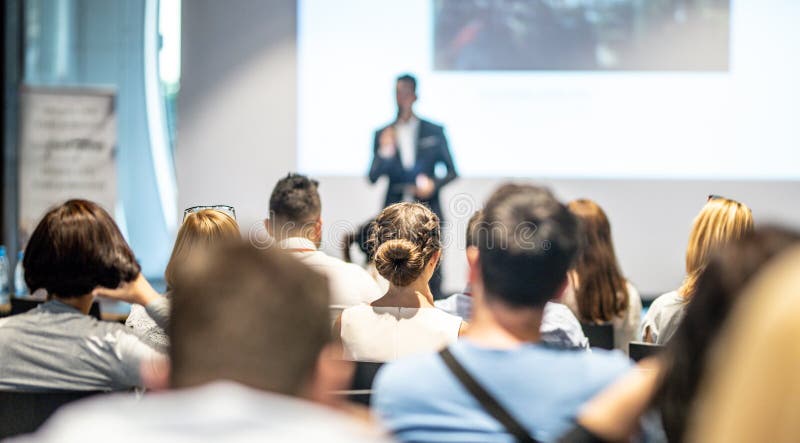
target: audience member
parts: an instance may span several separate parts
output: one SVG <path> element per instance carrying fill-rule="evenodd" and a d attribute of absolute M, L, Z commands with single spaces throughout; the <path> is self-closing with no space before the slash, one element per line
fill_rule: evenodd
<path fill-rule="evenodd" d="M 800 370 L 800 350 L 797 340 L 800 335 L 800 247 L 795 246 L 766 267 L 748 286 L 724 327 L 709 359 L 707 374 L 710 376 L 704 380 L 687 433 L 687 441 L 709 443 L 733 443 L 756 442 L 787 443 L 800 441 L 800 384 L 796 381 Z"/>
<path fill-rule="evenodd" d="M 373 405 L 378 414 L 401 441 L 451 442 L 456 441 L 530 441 L 530 437 L 543 442 L 554 441 L 569 429 L 582 404 L 630 369 L 630 362 L 620 352 L 597 350 L 590 353 L 556 349 L 540 343 L 540 326 L 544 305 L 562 293 L 567 284 L 567 275 L 579 246 L 579 222 L 546 188 L 527 185 L 506 184 L 493 193 L 484 209 L 483 220 L 488 228 L 479 230 L 478 246 L 469 248 L 470 279 L 474 300 L 472 321 L 463 338 L 439 354 L 426 354 L 399 360 L 384 366 L 376 378 Z"/>
<path fill-rule="evenodd" d="M 240 234 L 238 225 L 233 217 L 222 211 L 213 209 L 202 209 L 196 212 L 189 211 L 186 215 L 177 235 L 170 258 L 164 275 L 167 289 L 165 296 L 169 299 L 171 288 L 175 285 L 176 274 L 189 258 L 202 249 L 222 240 L 229 240 L 239 238 Z M 139 334 L 146 343 L 161 351 L 165 351 L 168 344 L 168 338 L 164 330 L 152 320 L 141 305 L 133 304 L 126 324 Z"/>
<path fill-rule="evenodd" d="M 290 173 L 284 178 L 278 181 L 273 190 L 269 202 L 270 218 L 265 221 L 268 232 L 277 242 L 277 246 L 291 252 L 294 256 L 313 269 L 328 277 L 331 290 L 331 306 L 337 314 L 344 308 L 370 302 L 380 297 L 380 291 L 374 280 L 359 266 L 330 256 L 319 250 L 322 238 L 321 204 L 317 182 L 299 174 Z"/>
<path fill-rule="evenodd" d="M 344 388 L 348 381 L 340 372 L 340 363 L 327 357 L 332 340 L 328 317 L 329 291 L 325 278 L 286 254 L 275 249 L 261 250 L 238 242 L 203 252 L 178 269 L 178 278 L 173 288 L 172 300 L 169 391 L 146 394 L 140 401 L 129 395 L 119 395 L 77 403 L 58 412 L 30 441 L 100 441 L 119 434 L 127 441 L 224 441 L 228 442 L 271 441 L 315 441 L 340 442 L 383 441 L 374 429 L 331 408 L 316 404 L 325 399 L 331 391 Z M 128 288 L 116 297 L 136 301 L 139 297 L 134 288 Z"/>
<path fill-rule="evenodd" d="M 584 241 L 573 268 L 569 274 L 570 284 L 562 300 L 583 323 L 594 324 L 612 323 L 614 331 L 614 348 L 621 350 L 627 354 L 629 342 L 638 340 L 642 306 L 641 299 L 635 287 L 623 277 L 617 259 L 612 240 L 610 223 L 603 209 L 593 201 L 586 199 L 578 199 L 567 204 L 570 210 L 581 222 Z"/>
<path fill-rule="evenodd" d="M 642 336 L 644 341 L 659 344 L 666 344 L 677 329 L 684 314 L 686 307 L 696 288 L 696 281 L 705 268 L 711 254 L 732 240 L 740 239 L 753 230 L 753 219 L 750 209 L 742 203 L 722 197 L 711 195 L 699 214 L 694 221 L 686 253 L 686 277 L 681 287 L 674 291 L 661 295 L 651 305 L 643 321 Z"/>
<path fill-rule="evenodd" d="M 545 305 L 540 329 L 541 341 L 556 346 L 567 348 L 578 348 L 589 349 L 589 343 L 577 319 L 569 309 L 562 304 L 548 301 Z M 445 299 L 435 301 L 436 307 L 454 315 L 460 316 L 467 321 L 470 321 L 473 301 L 471 288 L 468 283 L 463 292 L 453 294 Z M 468 221 L 467 227 L 465 248 L 477 247 L 478 230 L 486 227 L 481 221 L 482 210 L 474 213 Z"/>
<path fill-rule="evenodd" d="M 770 264 L 772 259 L 800 242 L 800 234 L 778 228 L 764 228 L 747 235 L 744 239 L 732 242 L 713 254 L 696 283 L 696 292 L 687 308 L 685 317 L 658 363 L 651 362 L 645 365 L 660 372 L 658 378 L 649 373 L 639 377 L 630 377 L 625 386 L 614 386 L 592 401 L 581 413 L 579 424 L 605 441 L 620 441 L 634 432 L 637 420 L 649 406 L 655 406 L 669 442 L 686 442 L 685 431 L 695 409 L 698 392 L 715 378 L 719 372 L 707 370 L 707 361 L 731 312 L 748 297 L 747 287 L 761 269 Z"/>
<path fill-rule="evenodd" d="M 376 267 L 379 273 L 391 283 L 387 294 L 369 304 L 345 309 L 336 324 L 342 340 L 346 358 L 351 360 L 381 362 L 393 360 L 410 354 L 438 349 L 457 339 L 463 323 L 461 318 L 435 308 L 433 295 L 429 287 L 429 282 L 438 264 L 441 254 L 440 229 L 438 217 L 424 205 L 417 203 L 397 203 L 384 209 L 375 221 L 371 236 L 371 247 L 374 252 Z"/>
<path fill-rule="evenodd" d="M 94 299 L 93 290 L 98 286 L 114 287 L 126 282 L 138 288 L 142 296 L 139 300 L 153 319 L 161 326 L 166 326 L 168 307 L 142 276 L 134 255 L 110 215 L 92 201 L 70 200 L 48 211 L 29 238 L 24 259 L 25 282 L 32 292 L 43 288 L 48 294 L 48 300 L 29 312 L 0 320 L 0 389 L 16 391 L 69 391 L 122 390 L 141 385 L 140 370 L 142 366 L 154 366 L 162 355 L 145 344 L 136 334 L 118 323 L 99 321 L 87 314 Z"/>
<path fill-rule="evenodd" d="M 715 373 L 705 373 L 706 356 L 730 312 L 752 277 L 772 258 L 800 240 L 800 234 L 775 228 L 758 229 L 740 241 L 732 242 L 713 256 L 697 280 L 695 292 L 691 302 L 686 309 L 685 317 L 668 345 L 665 362 L 664 380 L 654 401 L 661 414 L 663 425 L 670 442 L 681 442 L 697 391 L 703 381 L 715 377 Z"/>

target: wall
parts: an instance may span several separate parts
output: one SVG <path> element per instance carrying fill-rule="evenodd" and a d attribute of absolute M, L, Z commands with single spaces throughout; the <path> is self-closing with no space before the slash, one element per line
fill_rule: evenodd
<path fill-rule="evenodd" d="M 26 0 L 25 5 L 26 22 L 23 84 L 30 86 L 102 86 L 115 88 L 117 92 L 117 116 L 118 138 L 117 162 L 118 190 L 120 205 L 117 209 L 116 218 L 141 263 L 143 271 L 148 278 L 159 278 L 163 273 L 170 251 L 173 233 L 167 225 L 161 198 L 166 191 L 157 184 L 148 118 L 145 84 L 145 24 L 148 0 L 131 0 L 123 2 L 111 2 L 103 0 Z M 163 159 L 167 164 L 171 163 L 171 158 Z M 115 208 L 106 208 L 113 212 Z"/>
<path fill-rule="evenodd" d="M 276 180 L 295 167 L 296 123 L 296 5 L 294 0 L 275 0 L 268 2 L 237 0 L 223 2 L 193 0 L 184 4 L 183 27 L 183 79 L 179 102 L 177 169 L 180 207 L 204 203 L 229 203 L 236 206 L 243 229 L 258 231 L 267 210 L 268 193 Z M 618 255 L 624 271 L 646 297 L 675 288 L 683 276 L 683 256 L 692 219 L 711 193 L 742 200 L 752 207 L 757 223 L 776 221 L 800 227 L 800 182 L 631 181 L 567 180 L 540 180 L 553 187 L 562 200 L 588 196 L 601 203 L 611 218 Z M 371 187 L 363 177 L 315 177 L 320 180 L 326 234 L 323 248 L 338 254 L 336 241 L 344 231 L 368 219 L 379 209 L 384 183 Z M 463 177 L 445 189 L 446 217 L 452 224 L 448 234 L 455 245 L 444 252 L 445 290 L 460 290 L 466 274 L 462 238 L 467 217 L 504 178 L 488 179 Z M 431 116 L 446 123 L 446 116 Z M 453 146 L 457 163 L 459 147 Z M 725 160 L 720 149 L 720 162 Z"/>
<path fill-rule="evenodd" d="M 238 0 L 221 2 L 213 0 L 193 0 L 183 3 L 182 28 L 182 79 L 178 102 L 178 141 L 176 151 L 176 168 L 180 208 L 201 204 L 233 204 L 242 229 L 258 228 L 266 213 L 268 194 L 277 178 L 295 168 L 296 122 L 296 56 L 295 52 L 296 6 L 293 0 Z"/>

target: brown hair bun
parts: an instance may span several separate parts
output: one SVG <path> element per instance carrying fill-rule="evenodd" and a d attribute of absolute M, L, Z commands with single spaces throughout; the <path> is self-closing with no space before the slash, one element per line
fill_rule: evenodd
<path fill-rule="evenodd" d="M 426 261 L 424 255 L 415 244 L 406 239 L 393 239 L 383 243 L 378 247 L 375 257 L 376 268 L 381 275 L 392 283 L 397 286 L 406 286 L 412 283 L 422 273 Z"/>

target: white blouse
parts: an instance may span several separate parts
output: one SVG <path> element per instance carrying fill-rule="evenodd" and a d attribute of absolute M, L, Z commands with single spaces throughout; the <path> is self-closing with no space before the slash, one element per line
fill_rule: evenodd
<path fill-rule="evenodd" d="M 648 330 L 653 342 L 662 345 L 666 344 L 677 330 L 684 316 L 687 305 L 687 301 L 676 291 L 671 291 L 660 296 L 653 301 L 644 319 L 642 329 L 642 340 Z"/>
<path fill-rule="evenodd" d="M 363 305 L 344 309 L 341 318 L 341 337 L 343 342 L 345 359 L 356 361 L 385 362 L 416 353 L 437 351 L 457 340 L 462 319 L 434 307 L 414 308 L 392 307 L 375 307 L 368 305 Z"/>

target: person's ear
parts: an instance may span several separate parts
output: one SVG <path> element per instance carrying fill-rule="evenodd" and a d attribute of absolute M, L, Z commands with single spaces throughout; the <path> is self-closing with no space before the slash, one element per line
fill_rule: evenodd
<path fill-rule="evenodd" d="M 315 242 L 319 244 L 320 242 L 321 244 L 322 234 L 322 228 L 323 222 L 320 214 L 317 218 L 314 225 L 314 234 Z"/>
<path fill-rule="evenodd" d="M 350 389 L 355 369 L 354 363 L 350 361 L 342 359 L 342 346 L 340 342 L 334 342 L 324 347 L 319 356 L 307 390 L 307 395 L 310 400 L 320 403 L 330 405 L 336 405 L 344 400 L 340 397 L 333 392 Z"/>

